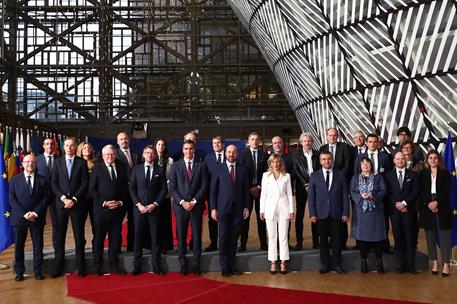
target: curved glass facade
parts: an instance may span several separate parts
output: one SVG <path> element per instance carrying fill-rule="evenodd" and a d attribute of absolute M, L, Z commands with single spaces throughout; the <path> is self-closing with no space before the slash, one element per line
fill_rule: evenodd
<path fill-rule="evenodd" d="M 281 85 L 303 129 L 312 133 L 317 146 L 325 142 L 325 130 L 333 125 L 340 130 L 343 138 L 351 143 L 354 131 L 361 130 L 365 133 L 378 132 L 389 145 L 397 141 L 396 134 L 398 127 L 405 125 L 412 130 L 414 140 L 425 145 L 443 141 L 450 129 L 454 137 L 457 133 L 457 80 L 456 76 L 457 54 L 457 19 L 456 14 L 457 2 L 453 0 L 428 1 L 420 0 L 229 0 L 230 5 L 251 33 Z"/>

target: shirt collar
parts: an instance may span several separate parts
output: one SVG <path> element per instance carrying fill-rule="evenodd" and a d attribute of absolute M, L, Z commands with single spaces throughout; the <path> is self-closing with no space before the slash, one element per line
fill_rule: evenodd
<path fill-rule="evenodd" d="M 49 154 L 45 152 L 43 153 L 46 159 L 47 158 L 50 156 L 53 157 L 54 155 L 54 153 L 50 154 Z"/>
<path fill-rule="evenodd" d="M 72 161 L 75 157 L 75 155 L 71 156 L 73 157 L 67 157 L 69 156 L 65 155 L 66 162 L 67 161 L 71 159 Z"/>

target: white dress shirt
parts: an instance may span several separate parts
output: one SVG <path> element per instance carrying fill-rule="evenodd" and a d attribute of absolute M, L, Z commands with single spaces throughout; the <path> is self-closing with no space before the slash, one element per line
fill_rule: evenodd
<path fill-rule="evenodd" d="M 314 170 L 312 163 L 312 150 L 311 150 L 308 152 L 304 150 L 303 151 L 304 155 L 307 161 L 308 172 L 309 176 Z"/>

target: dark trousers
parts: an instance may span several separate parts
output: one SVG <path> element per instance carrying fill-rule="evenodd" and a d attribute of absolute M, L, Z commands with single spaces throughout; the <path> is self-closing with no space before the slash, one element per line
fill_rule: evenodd
<path fill-rule="evenodd" d="M 15 226 L 13 227 L 15 246 L 15 256 L 14 269 L 17 275 L 23 275 L 25 271 L 24 258 L 24 249 L 27 236 L 27 231 L 30 230 L 31 235 L 32 239 L 33 249 L 33 262 L 34 272 L 37 274 L 42 272 L 41 268 L 43 259 L 43 241 L 44 225 L 22 225 L 20 226 Z"/>
<path fill-rule="evenodd" d="M 171 198 L 166 198 L 161 204 L 159 210 L 159 218 L 160 222 L 159 226 L 161 231 L 159 234 L 159 245 L 161 250 L 173 250 L 173 244 L 172 225 L 171 202 Z"/>
<path fill-rule="evenodd" d="M 395 209 L 391 214 L 392 224 L 392 230 L 395 244 L 394 247 L 396 260 L 399 267 L 415 268 L 416 243 L 416 232 L 417 218 L 416 211 L 410 210 L 406 213 L 402 213 Z"/>
<path fill-rule="evenodd" d="M 219 230 L 219 258 L 220 262 L 221 270 L 225 272 L 230 271 L 234 268 L 236 252 L 237 245 L 237 241 L 239 236 L 240 230 L 242 223 L 242 219 L 239 215 L 235 216 L 229 214 L 227 215 L 219 216 L 218 222 Z"/>
<path fill-rule="evenodd" d="M 54 251 L 56 251 L 57 237 L 58 226 L 57 223 L 58 223 L 57 216 L 56 204 L 55 204 L 53 199 L 52 198 L 49 202 L 49 211 L 51 219 L 52 233 L 52 243 Z M 44 216 L 46 219 L 46 214 Z"/>
<path fill-rule="evenodd" d="M 210 246 L 213 247 L 217 247 L 218 239 L 218 222 L 213 220 L 209 211 L 208 213 L 208 225 L 210 242 Z M 208 203 L 208 209 L 210 212 L 209 202 Z"/>
<path fill-rule="evenodd" d="M 256 216 L 258 232 L 259 239 L 261 247 L 267 247 L 266 225 L 265 221 L 260 220 L 260 199 L 254 199 L 251 195 L 251 202 L 249 210 L 249 217 L 243 220 L 241 229 L 240 238 L 240 246 L 245 247 L 247 243 L 249 233 L 249 229 L 250 219 L 252 213 L 253 205 L 256 212 Z"/>
<path fill-rule="evenodd" d="M 186 211 L 185 209 L 178 205 L 175 209 L 176 221 L 176 228 L 178 236 L 178 252 L 179 260 L 181 267 L 181 271 L 187 271 L 187 256 L 186 258 L 187 250 L 186 242 L 189 223 L 191 223 L 193 247 L 192 248 L 194 259 L 193 271 L 196 272 L 200 271 L 200 263 L 202 240 L 202 217 L 203 211 L 195 208 L 190 212 Z"/>
<path fill-rule="evenodd" d="M 305 189 L 301 190 L 297 189 L 296 194 L 296 215 L 295 224 L 296 236 L 297 244 L 303 244 L 304 221 L 303 221 L 305 213 L 305 209 L 307 200 L 307 194 Z M 319 244 L 318 237 L 317 224 L 313 223 L 311 225 L 312 236 L 312 240 L 313 244 Z"/>
<path fill-rule="evenodd" d="M 331 269 L 335 267 L 340 266 L 341 260 L 341 247 L 342 231 L 344 227 L 342 220 L 338 219 L 333 219 L 329 217 L 325 219 L 318 219 L 317 223 L 319 239 L 320 249 L 320 257 L 321 263 L 323 268 Z M 330 245 L 329 238 L 330 238 L 332 247 L 331 250 L 332 254 L 330 256 Z"/>
<path fill-rule="evenodd" d="M 85 207 L 82 201 L 79 206 L 77 202 L 74 207 L 70 209 L 56 208 L 57 227 L 58 227 L 56 238 L 55 261 L 56 272 L 62 272 L 64 268 L 65 254 L 65 244 L 69 218 L 71 218 L 71 222 L 75 244 L 76 266 L 77 271 L 81 273 L 85 272 L 85 253 L 84 249 L 85 245 L 85 236 L 83 211 Z"/>
<path fill-rule="evenodd" d="M 125 211 L 127 216 L 127 225 L 128 229 L 127 234 L 127 251 L 133 251 L 134 235 L 134 226 L 133 209 L 133 205 L 130 199 L 126 203 L 125 207 Z"/>
<path fill-rule="evenodd" d="M 390 226 L 390 212 L 391 214 L 389 207 L 390 209 L 388 198 L 386 197 L 383 201 L 384 205 L 384 209 L 385 225 L 386 233 L 387 237 L 384 243 L 385 244 L 384 249 L 386 249 L 386 250 L 390 248 L 389 234 Z"/>
<path fill-rule="evenodd" d="M 151 251 L 151 264 L 153 272 L 160 272 L 160 264 L 161 258 L 160 254 L 159 237 L 161 233 L 159 228 L 160 218 L 159 219 L 160 210 L 156 209 L 152 213 L 146 214 L 142 214 L 138 211 L 134 210 L 135 241 L 134 242 L 134 269 L 141 270 L 142 262 L 142 256 L 143 246 L 148 234 L 149 234 L 150 245 Z M 159 208 L 163 207 L 161 205 Z"/>
<path fill-rule="evenodd" d="M 104 241 L 107 234 L 109 243 L 108 247 L 109 267 L 116 270 L 119 266 L 119 254 L 121 250 L 121 243 L 122 237 L 121 233 L 123 216 L 123 212 L 119 210 L 111 210 L 103 213 L 96 214 L 95 219 L 96 231 L 95 240 L 94 261 L 95 271 L 100 271 L 103 265 Z"/>
<path fill-rule="evenodd" d="M 358 240 L 359 247 L 360 253 L 362 259 L 367 259 L 368 254 L 371 248 L 373 248 L 374 254 L 375 252 L 376 259 L 382 259 L 382 254 L 385 241 L 379 241 L 375 242 L 365 241 Z"/>
<path fill-rule="evenodd" d="M 88 217 L 89 217 L 91 225 L 92 237 L 91 243 L 92 247 L 92 251 L 94 251 L 95 233 L 95 223 L 93 211 L 93 199 L 89 196 L 84 199 L 85 201 L 85 209 L 83 214 L 83 218 L 84 226 Z M 83 243 L 87 244 L 86 239 Z"/>

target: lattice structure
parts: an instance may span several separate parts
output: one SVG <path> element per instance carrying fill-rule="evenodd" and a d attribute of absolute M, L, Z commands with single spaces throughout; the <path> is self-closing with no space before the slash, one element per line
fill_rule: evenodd
<path fill-rule="evenodd" d="M 4 0 L 0 0 L 0 51 L 1 107 L 6 107 L 20 115 L 45 121 L 68 121 L 107 125 L 111 123 L 137 121 L 181 123 L 195 123 L 216 122 L 217 118 L 224 121 L 259 120 L 263 115 L 272 120 L 284 120 L 284 116 L 294 116 L 273 75 L 254 42 L 225 0 Z"/>
<path fill-rule="evenodd" d="M 387 143 L 395 143 L 397 127 L 405 125 L 412 129 L 414 141 L 425 144 L 442 142 L 447 135 L 449 121 L 453 135 L 457 135 L 457 81 L 456 76 L 457 54 L 457 19 L 456 14 L 457 2 L 452 0 L 433 1 L 417 0 L 229 0 L 230 4 L 259 45 L 269 65 L 276 75 L 303 129 L 312 132 L 320 145 L 325 139 L 325 130 L 331 126 L 336 126 L 346 140 L 351 141 L 353 132 L 359 129 L 366 133 L 378 132 Z"/>

